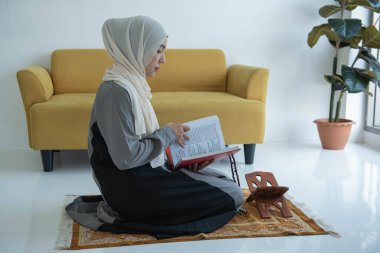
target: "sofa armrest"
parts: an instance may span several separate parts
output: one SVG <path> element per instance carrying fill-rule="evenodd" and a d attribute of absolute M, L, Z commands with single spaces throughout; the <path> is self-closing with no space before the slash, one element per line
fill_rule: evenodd
<path fill-rule="evenodd" d="M 35 65 L 21 70 L 17 72 L 17 78 L 24 106 L 26 117 L 28 129 L 29 145 L 32 148 L 34 148 L 32 141 L 31 134 L 30 116 L 29 111 L 31 106 L 36 103 L 43 102 L 49 100 L 52 96 L 54 91 L 51 77 L 48 71 L 44 68 L 40 66 Z"/>
<path fill-rule="evenodd" d="M 53 85 L 51 77 L 48 71 L 44 68 L 40 66 L 35 65 L 21 70 L 17 72 L 17 78 L 21 94 L 26 112 L 27 112 L 31 105 L 49 100 L 53 94 Z"/>
<path fill-rule="evenodd" d="M 233 65 L 229 67 L 227 74 L 227 92 L 234 95 L 244 98 L 252 100 L 258 100 L 264 103 L 266 102 L 267 85 L 269 73 L 269 70 L 265 68 L 256 67 L 240 65 Z"/>

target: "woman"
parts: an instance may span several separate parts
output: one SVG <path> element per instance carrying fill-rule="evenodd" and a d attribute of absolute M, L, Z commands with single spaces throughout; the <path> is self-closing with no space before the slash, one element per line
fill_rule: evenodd
<path fill-rule="evenodd" d="M 121 233 L 147 233 L 155 235 L 159 238 L 204 232 L 210 232 L 224 225 L 235 215 L 243 201 L 241 189 L 225 175 L 212 169 L 206 168 L 212 161 L 207 162 L 173 172 L 166 170 L 164 166 L 164 150 L 170 144 L 177 142 L 183 147 L 187 138 L 188 126 L 172 123 L 160 129 L 150 100 L 152 95 L 145 78 L 154 76 L 161 64 L 165 62 L 164 52 L 168 37 L 162 26 L 153 19 L 143 16 L 108 20 L 104 23 L 102 31 L 103 39 L 106 49 L 115 62 L 106 72 L 97 93 L 92 112 L 89 133 L 89 155 L 94 178 L 101 192 L 101 196 L 77 198 L 73 203 L 66 207 L 68 214 L 79 223 L 92 229 Z"/>

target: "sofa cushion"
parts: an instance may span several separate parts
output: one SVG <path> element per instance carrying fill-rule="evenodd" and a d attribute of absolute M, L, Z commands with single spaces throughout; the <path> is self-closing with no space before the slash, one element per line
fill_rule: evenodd
<path fill-rule="evenodd" d="M 30 109 L 31 131 L 31 137 L 34 149 L 40 150 L 47 149 L 87 149 L 87 139 L 90 115 L 93 103 L 95 98 L 95 94 L 63 94 L 51 96 L 53 97 L 46 102 L 34 104 Z"/>
<path fill-rule="evenodd" d="M 163 126 L 168 123 L 172 122 L 181 123 L 213 115 L 218 115 L 220 119 L 223 133 L 226 144 L 253 143 L 262 143 L 265 129 L 265 105 L 262 101 L 249 100 L 223 92 L 155 92 L 152 99 L 152 103 L 158 118 L 159 124 Z M 247 129 L 242 132 L 241 129 Z"/>
<path fill-rule="evenodd" d="M 259 101 L 245 99 L 223 92 L 153 92 L 152 103 L 155 111 L 158 116 L 159 125 L 163 126 L 171 122 L 181 123 L 212 115 L 219 115 L 226 144 L 251 143 L 262 143 L 264 134 L 265 108 L 265 104 Z M 31 137 L 34 149 L 38 150 L 49 149 L 87 149 L 87 139 L 90 115 L 93 103 L 95 98 L 95 94 L 61 94 L 59 95 L 54 95 L 49 101 L 35 104 L 30 108 L 31 122 Z M 240 131 L 241 125 L 246 129 L 252 129 L 252 131 Z"/>

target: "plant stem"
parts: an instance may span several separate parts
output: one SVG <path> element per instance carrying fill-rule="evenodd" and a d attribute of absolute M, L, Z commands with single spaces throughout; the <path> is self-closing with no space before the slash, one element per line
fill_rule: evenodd
<path fill-rule="evenodd" d="M 336 81 L 334 77 L 336 75 L 337 71 L 337 66 L 338 56 L 339 52 L 340 40 L 339 40 L 335 42 L 335 47 L 336 53 L 334 58 L 332 76 L 333 77 L 332 79 L 330 96 L 329 115 L 329 122 L 333 122 L 333 111 L 334 107 L 335 89 Z M 341 1 L 341 13 L 340 18 L 343 19 L 343 17 L 345 9 L 345 1 Z M 340 101 L 338 101 L 339 108 L 340 110 Z"/>
<path fill-rule="evenodd" d="M 336 109 L 334 122 L 339 122 L 340 116 L 341 101 L 343 97 L 345 90 L 346 89 L 342 89 L 338 100 Z"/>
<path fill-rule="evenodd" d="M 354 65 L 359 58 L 359 56 L 361 52 L 363 49 L 361 46 L 359 49 L 359 51 L 356 56 L 356 57 L 353 62 L 351 66 L 352 69 Z"/>
<path fill-rule="evenodd" d="M 345 1 L 342 1 L 342 6 L 341 13 L 341 17 L 339 18 L 343 19 L 343 16 L 345 8 Z"/>
<path fill-rule="evenodd" d="M 329 115 L 329 122 L 332 122 L 333 120 L 333 114 L 334 100 L 335 92 L 334 88 L 335 84 L 336 83 L 335 78 L 333 78 L 332 82 L 331 87 L 330 98 Z M 336 56 L 334 57 L 333 68 L 333 72 L 332 70 L 333 77 L 336 75 L 337 67 L 337 61 L 338 57 Z"/>

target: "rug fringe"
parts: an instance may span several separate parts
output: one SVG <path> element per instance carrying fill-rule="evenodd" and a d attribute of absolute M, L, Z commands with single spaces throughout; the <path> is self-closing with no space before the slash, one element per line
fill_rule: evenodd
<path fill-rule="evenodd" d="M 313 212 L 310 208 L 309 209 L 305 203 L 295 200 L 295 197 L 292 196 L 288 194 L 286 194 L 285 197 L 290 200 L 293 204 L 295 204 L 297 208 L 301 209 L 302 212 L 313 220 L 317 223 L 317 225 L 324 229 L 327 233 L 328 234 L 338 238 L 342 238 L 341 237 L 338 233 L 334 232 L 334 227 L 325 223 L 325 221 L 318 217 L 317 214 L 313 213 Z"/>
<path fill-rule="evenodd" d="M 337 233 L 333 231 L 327 231 L 328 234 L 333 236 L 337 238 L 342 238 L 340 237 L 342 236 Z"/>
<path fill-rule="evenodd" d="M 77 196 L 75 195 L 66 195 L 62 209 L 61 218 L 61 220 L 59 225 L 55 248 L 57 250 L 66 250 L 70 248 L 71 244 L 72 232 L 73 220 L 67 215 L 65 211 L 65 207 L 74 200 Z"/>

